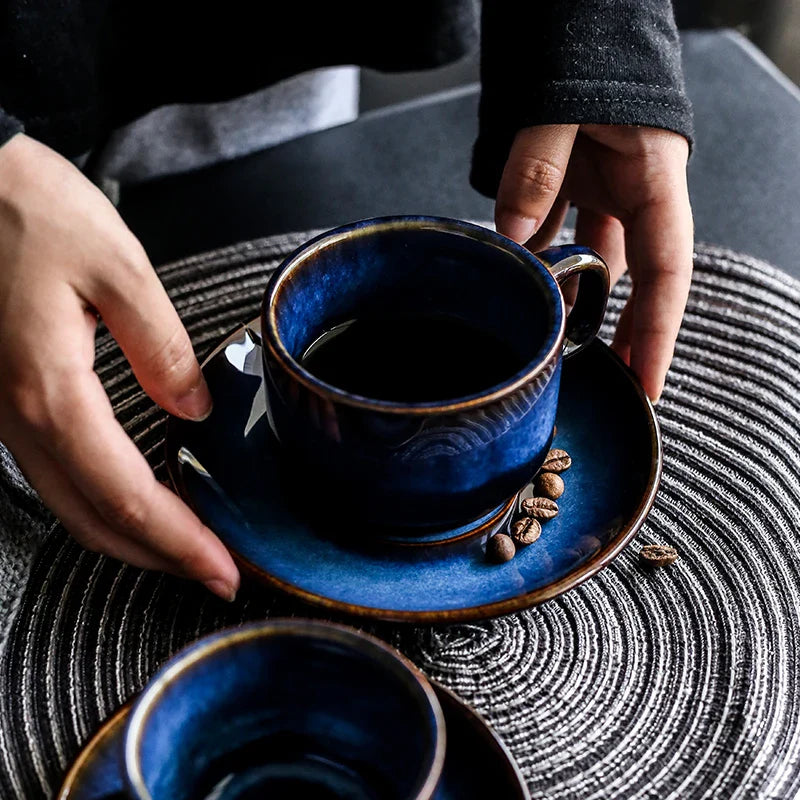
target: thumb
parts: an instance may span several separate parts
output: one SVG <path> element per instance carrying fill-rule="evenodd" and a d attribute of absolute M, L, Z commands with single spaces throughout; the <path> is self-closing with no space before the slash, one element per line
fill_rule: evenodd
<path fill-rule="evenodd" d="M 540 227 L 548 215 L 561 188 L 578 129 L 578 125 L 540 125 L 523 129 L 517 133 L 500 181 L 495 210 L 495 221 L 498 232 L 521 244 L 526 243 Z"/>
<path fill-rule="evenodd" d="M 125 256 L 106 266 L 99 283 L 91 291 L 92 296 L 86 299 L 96 308 L 126 356 L 139 383 L 152 399 L 168 411 L 180 417 L 196 420 L 207 418 L 212 408 L 212 400 L 187 332 L 140 244 L 127 230 Z"/>

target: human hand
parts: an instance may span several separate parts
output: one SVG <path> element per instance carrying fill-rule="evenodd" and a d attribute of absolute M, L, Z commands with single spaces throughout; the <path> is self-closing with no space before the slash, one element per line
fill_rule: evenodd
<path fill-rule="evenodd" d="M 547 247 L 564 221 L 570 202 L 578 207 L 575 242 L 595 249 L 608 263 L 612 284 L 629 268 L 634 288 L 619 320 L 613 347 L 638 376 L 649 397 L 655 401 L 660 397 L 688 296 L 692 270 L 693 226 L 686 177 L 688 143 L 682 136 L 662 129 L 616 125 L 543 125 L 524 129 L 517 134 L 504 170 L 497 196 L 495 216 L 497 231 L 535 251 Z"/>
<path fill-rule="evenodd" d="M 239 585 L 239 574 L 226 548 L 181 500 L 156 480 L 149 465 L 119 424 L 92 364 L 98 313 L 120 345 L 144 390 L 165 409 L 184 418 L 199 419 L 211 412 L 211 398 L 185 330 L 141 246 L 103 194 L 63 157 L 21 133 L 0 148 L 0 438 L 13 454 L 24 474 L 74 537 L 87 548 L 144 568 L 161 570 L 202 581 L 213 593 L 232 600 Z"/>

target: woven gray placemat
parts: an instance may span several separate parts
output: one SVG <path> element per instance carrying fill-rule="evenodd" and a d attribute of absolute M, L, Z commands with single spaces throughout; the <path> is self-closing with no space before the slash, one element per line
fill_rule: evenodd
<path fill-rule="evenodd" d="M 654 509 L 636 541 L 611 566 L 579 588 L 536 609 L 485 622 L 444 627 L 371 626 L 372 630 L 397 645 L 431 675 L 456 691 L 488 718 L 516 755 L 535 798 L 791 798 L 800 788 L 800 714 L 797 673 L 800 597 L 798 593 L 800 417 L 800 284 L 765 264 L 720 249 L 698 247 L 691 300 L 659 412 L 665 443 L 664 479 Z M 0 653 L 0 797 L 31 800 L 52 795 L 71 759 L 103 718 L 141 686 L 169 654 L 206 631 L 245 620 L 308 611 L 277 595 L 243 596 L 231 607 L 186 582 L 129 568 L 79 549 L 47 515 L 6 459 L 0 463 L 0 634 L 6 632 Z M 308 233 L 252 242 L 168 265 L 159 271 L 202 355 L 233 327 L 254 317 L 267 272 Z M 106 335 L 98 340 L 97 366 L 125 426 L 162 476 L 164 415 L 140 393 L 114 343 Z M 652 541 L 677 545 L 683 557 L 675 567 L 649 574 L 636 563 L 639 546 Z M 615 289 L 604 334 L 609 334 L 630 286 L 625 281 Z"/>

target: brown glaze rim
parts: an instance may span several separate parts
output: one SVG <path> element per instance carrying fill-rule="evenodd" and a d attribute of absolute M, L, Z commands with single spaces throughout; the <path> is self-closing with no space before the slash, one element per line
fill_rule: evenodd
<path fill-rule="evenodd" d="M 457 713 L 463 716 L 465 725 L 470 725 L 478 736 L 484 740 L 487 749 L 492 748 L 503 758 L 505 769 L 510 779 L 518 785 L 519 793 L 517 800 L 531 800 L 531 796 L 525 779 L 514 757 L 504 742 L 492 727 L 477 710 L 451 690 L 441 684 L 431 680 L 431 684 L 439 697 L 440 703 L 444 710 L 447 702 L 452 703 L 457 709 Z M 447 713 L 445 709 L 445 718 Z"/>
<path fill-rule="evenodd" d="M 96 755 L 98 748 L 102 746 L 107 738 L 113 735 L 117 727 L 123 725 L 130 712 L 135 698 L 132 698 L 106 718 L 90 739 L 82 748 L 70 767 L 54 800 L 80 800 L 76 793 L 80 788 L 79 781 L 88 764 Z"/>
<path fill-rule="evenodd" d="M 490 404 L 503 399 L 538 377 L 561 354 L 565 333 L 566 310 L 560 288 L 546 265 L 536 256 L 521 246 L 489 229 L 453 219 L 434 217 L 399 217 L 377 218 L 360 227 L 344 226 L 321 235 L 298 248 L 283 261 L 270 280 L 261 305 L 260 324 L 263 345 L 286 372 L 310 391 L 327 399 L 350 406 L 383 413 L 403 415 L 422 415 L 458 413 Z M 278 334 L 275 305 L 285 284 L 291 282 L 293 275 L 309 257 L 338 241 L 366 236 L 377 231 L 400 228 L 420 230 L 428 229 L 463 236 L 501 250 L 517 258 L 520 264 L 531 268 L 531 276 L 546 281 L 548 277 L 553 282 L 560 307 L 553 309 L 555 318 L 560 320 L 558 331 L 550 348 L 528 367 L 524 373 L 481 395 L 442 403 L 403 404 L 371 399 L 349 393 L 318 379 L 302 367 L 289 353 Z M 534 272 L 536 264 L 541 269 Z"/>
<path fill-rule="evenodd" d="M 516 494 L 510 498 L 488 519 L 458 535 L 450 538 L 420 541 L 397 539 L 379 539 L 386 547 L 396 547 L 402 549 L 422 549 L 444 547 L 482 536 L 500 523 L 511 510 L 515 503 L 518 495 Z"/>

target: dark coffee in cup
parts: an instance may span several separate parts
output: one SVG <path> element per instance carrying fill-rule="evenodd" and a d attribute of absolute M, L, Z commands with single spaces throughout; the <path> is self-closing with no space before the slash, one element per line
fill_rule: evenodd
<path fill-rule="evenodd" d="M 510 342 L 455 315 L 439 313 L 422 313 L 413 311 L 361 317 L 330 326 L 307 348 L 300 362 L 308 371 L 325 382 L 351 393 L 368 398 L 412 403 L 441 401 L 476 394 L 510 378 L 525 367 L 526 359 Z"/>
<path fill-rule="evenodd" d="M 193 800 L 295 800 L 312 797 L 316 800 L 390 800 L 399 796 L 377 770 L 356 761 L 347 765 L 336 753 L 335 747 L 324 748 L 324 736 L 314 738 L 290 735 L 281 735 L 256 739 L 210 764 L 198 778 L 191 796 Z"/>

